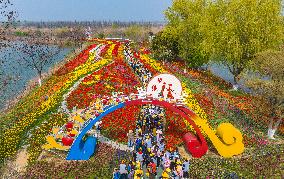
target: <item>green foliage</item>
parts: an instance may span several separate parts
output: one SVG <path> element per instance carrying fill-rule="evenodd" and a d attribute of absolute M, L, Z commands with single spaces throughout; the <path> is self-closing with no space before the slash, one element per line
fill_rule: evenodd
<path fill-rule="evenodd" d="M 82 162 L 83 161 L 74 161 L 66 162 L 68 161 L 58 163 L 58 159 L 56 160 L 57 155 L 49 159 L 50 155 L 46 155 L 47 160 L 43 159 L 43 160 L 33 162 L 28 164 L 27 171 L 19 178 L 79 178 L 98 178 L 102 179 L 107 178 L 111 178 L 114 167 L 118 167 L 120 161 L 118 161 L 115 149 L 114 149 L 109 146 L 104 144 L 98 143 L 94 156 L 90 158 L 90 160 Z"/>
<path fill-rule="evenodd" d="M 98 34 L 97 37 L 101 39 L 105 38 L 105 34 L 102 32 Z"/>
<path fill-rule="evenodd" d="M 157 33 L 153 39 L 151 45 L 151 49 L 153 53 L 155 59 L 162 60 L 166 60 L 170 61 L 175 59 L 177 58 L 179 53 L 178 44 L 178 37 L 171 33 L 167 33 L 167 31 L 162 31 L 158 33 Z"/>
<path fill-rule="evenodd" d="M 124 34 L 125 32 L 126 37 L 134 41 L 139 42 L 144 41 L 142 40 L 146 37 L 144 37 L 143 28 L 141 26 L 135 25 L 131 25 L 133 26 L 130 26 L 126 28 Z"/>
<path fill-rule="evenodd" d="M 193 1 L 187 0 L 174 0 L 172 6 L 165 13 L 168 23 L 167 28 L 176 32 L 179 36 L 180 56 L 188 61 L 189 65 L 193 67 L 197 67 L 208 62 L 208 60 L 213 58 L 227 65 L 237 81 L 237 77 L 244 69 L 248 67 L 248 64 L 256 53 L 270 49 L 278 48 L 283 41 L 283 19 L 281 13 L 281 1 L 273 0 L 262 1 L 256 0 L 232 0 L 228 1 L 220 0 L 216 1 L 208 0 L 197 0 Z"/>
<path fill-rule="evenodd" d="M 256 53 L 269 49 L 274 49 L 279 47 L 283 39 L 283 23 L 281 13 L 281 1 L 269 0 L 264 1 L 254 0 L 231 0 L 229 1 L 217 1 L 216 3 L 212 4 L 209 12 L 212 20 L 208 21 L 210 29 L 212 27 L 212 40 L 213 44 L 211 53 L 217 56 L 221 57 L 221 62 L 228 66 L 236 81 L 237 81 L 237 77 L 248 65 Z"/>
<path fill-rule="evenodd" d="M 179 56 L 188 62 L 189 67 L 199 67 L 205 64 L 209 61 L 209 55 L 207 51 L 207 33 L 211 31 L 207 28 L 206 22 L 207 18 L 207 13 L 208 6 L 204 0 L 191 1 L 185 0 L 177 0 L 173 2 L 173 5 L 165 13 L 166 17 L 168 20 L 168 24 L 166 30 L 177 35 L 178 36 L 179 50 Z"/>
<path fill-rule="evenodd" d="M 278 117 L 284 116 L 284 51 L 265 51 L 267 52 L 258 53 L 255 57 L 250 64 L 254 72 L 255 73 L 248 73 L 244 74 L 247 86 L 253 89 L 256 94 L 260 96 L 268 103 L 264 110 L 269 110 L 273 113 L 277 111 Z"/>
<path fill-rule="evenodd" d="M 29 35 L 29 33 L 27 32 L 20 31 L 16 31 L 14 34 L 15 36 L 24 37 Z"/>

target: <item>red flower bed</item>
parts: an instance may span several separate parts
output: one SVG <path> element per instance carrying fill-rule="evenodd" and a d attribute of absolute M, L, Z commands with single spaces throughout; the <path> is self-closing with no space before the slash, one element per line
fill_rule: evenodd
<path fill-rule="evenodd" d="M 86 49 L 81 52 L 77 57 L 72 60 L 68 62 L 55 73 L 58 75 L 63 75 L 73 71 L 75 68 L 85 63 L 88 59 L 89 55 L 89 51 L 97 46 L 98 45 L 95 44 L 91 45 Z"/>
<path fill-rule="evenodd" d="M 119 56 L 118 55 L 118 50 L 121 45 L 121 43 L 116 43 L 116 44 L 112 52 L 112 55 L 115 57 Z"/>
<path fill-rule="evenodd" d="M 127 134 L 129 130 L 135 130 L 136 120 L 140 111 L 140 107 L 138 106 L 129 106 L 131 107 L 123 108 L 119 109 L 109 114 L 102 119 L 102 129 L 104 134 L 111 139 L 113 139 L 119 142 L 127 142 Z"/>
<path fill-rule="evenodd" d="M 107 44 L 105 47 L 105 48 L 102 49 L 100 53 L 100 56 L 104 58 L 104 56 L 105 56 L 108 49 L 110 48 L 111 44 Z"/>
<path fill-rule="evenodd" d="M 107 96 L 111 96 L 113 92 L 122 92 L 127 95 L 131 93 L 137 93 L 136 87 L 141 85 L 132 72 L 129 66 L 121 59 L 116 59 L 115 62 L 93 73 L 89 76 L 84 79 L 77 89 L 72 92 L 67 99 L 68 107 L 70 110 L 75 106 L 80 109 L 84 109 L 95 99 L 94 95 Z"/>
<path fill-rule="evenodd" d="M 184 134 L 185 134 L 190 131 L 189 130 L 186 126 L 184 122 L 184 119 L 180 117 L 180 115 L 168 110 L 165 111 L 167 122 L 167 127 L 166 125 L 165 135 L 166 147 L 167 149 L 178 147 L 178 146 L 183 144 L 182 138 Z"/>
<path fill-rule="evenodd" d="M 217 109 L 214 106 L 213 101 L 205 95 L 203 94 L 194 94 L 195 99 L 197 100 L 201 108 L 205 111 L 207 115 L 209 120 L 214 118 L 214 109 Z"/>

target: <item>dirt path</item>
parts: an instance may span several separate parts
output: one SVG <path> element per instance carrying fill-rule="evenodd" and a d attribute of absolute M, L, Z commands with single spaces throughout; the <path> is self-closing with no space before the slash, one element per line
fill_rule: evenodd
<path fill-rule="evenodd" d="M 19 150 L 19 151 L 17 155 L 15 160 L 11 161 L 8 162 L 5 169 L 4 168 L 4 172 L 3 176 L 0 177 L 3 179 L 17 179 L 22 172 L 23 174 L 26 170 L 26 167 L 28 163 L 28 154 L 26 148 Z"/>

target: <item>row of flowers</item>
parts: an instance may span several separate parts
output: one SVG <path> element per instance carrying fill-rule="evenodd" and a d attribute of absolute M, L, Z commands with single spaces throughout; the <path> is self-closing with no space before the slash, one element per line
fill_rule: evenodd
<path fill-rule="evenodd" d="M 113 63 L 99 70 L 84 78 L 80 85 L 71 93 L 67 99 L 67 104 L 69 109 L 73 109 L 76 105 L 77 109 L 84 109 L 90 105 L 90 103 L 96 100 L 96 95 L 105 96 L 111 96 L 113 92 L 122 92 L 127 95 L 131 93 L 137 93 L 137 89 L 139 82 L 130 69 L 121 58 L 115 58 Z"/>
<path fill-rule="evenodd" d="M 105 56 L 106 52 L 108 55 L 109 56 L 112 52 L 110 47 L 112 46 L 110 44 L 104 45 L 106 44 L 99 44 L 98 47 L 90 51 L 88 59 L 93 62 L 98 61 L 96 60 L 103 58 L 100 56 Z M 73 91 L 76 90 L 81 83 L 85 78 L 87 78 L 92 75 L 91 73 L 85 76 L 84 76 L 77 81 L 69 90 L 69 92 L 63 95 L 63 100 L 61 104 L 60 110 L 65 112 L 66 113 L 70 114 L 70 112 L 67 106 L 67 100 L 66 100 Z M 117 44 L 114 45 L 117 46 Z"/>
<path fill-rule="evenodd" d="M 57 75 L 61 75 L 72 72 L 75 68 L 85 63 L 88 59 L 89 55 L 89 51 L 93 49 L 98 45 L 94 44 L 88 47 L 88 48 L 84 50 L 75 58 L 68 62 L 63 66 L 56 72 Z"/>
<path fill-rule="evenodd" d="M 211 88 L 208 87 L 208 91 L 212 93 L 218 97 L 219 98 L 223 98 L 227 100 L 231 104 L 243 111 L 248 113 L 250 116 L 254 116 L 256 112 L 256 108 L 253 104 L 252 101 L 254 100 L 252 96 L 245 95 L 239 96 L 234 96 L 229 93 L 230 92 L 226 92 L 222 89 L 230 89 L 231 85 L 227 83 L 223 80 L 218 79 L 220 78 L 213 77 L 213 75 L 205 72 L 195 70 L 188 68 L 186 69 L 186 73 L 183 72 L 184 67 L 180 62 L 171 63 L 171 64 L 167 63 L 165 64 L 166 68 L 170 70 L 175 73 L 177 73 L 186 77 L 200 81 L 210 87 Z M 218 84 L 216 84 L 216 81 L 218 81 Z M 257 119 L 256 122 L 258 121 Z"/>
<path fill-rule="evenodd" d="M 92 60 L 88 59 L 85 63 L 79 66 L 75 67 L 74 72 L 63 75 L 55 79 L 56 84 L 54 84 L 56 87 L 54 92 L 46 99 L 39 104 L 39 106 L 34 106 L 31 112 L 24 116 L 16 122 L 8 129 L 4 131 L 1 137 L 0 154 L 0 158 L 3 159 L 11 156 L 15 154 L 20 144 L 28 130 L 35 125 L 43 120 L 45 115 L 51 112 L 56 110 L 64 93 L 81 77 L 106 65 L 111 62 L 111 59 L 103 59 L 98 61 L 94 63 Z"/>
<path fill-rule="evenodd" d="M 83 162 L 79 161 L 75 161 L 63 162 L 56 157 L 53 159 L 50 153 L 46 153 L 47 160 L 41 160 L 34 163 L 28 166 L 25 173 L 17 178 L 56 178 L 54 179 L 61 178 L 111 178 L 113 170 L 112 164 L 114 166 L 111 162 L 116 162 L 114 159 L 116 152 L 116 150 L 105 144 L 99 143 L 94 157 L 90 160 Z"/>
<path fill-rule="evenodd" d="M 204 157 L 200 159 L 190 159 L 191 166 L 190 167 L 189 174 L 190 178 L 264 178 L 264 176 L 268 178 L 281 178 L 282 169 L 281 166 L 282 164 L 281 155 L 283 155 L 283 144 L 274 147 L 268 146 L 261 148 L 255 148 L 252 152 L 253 156 L 238 157 L 230 159 L 225 159 L 213 156 Z M 129 155 L 121 151 L 112 149 L 111 147 L 103 144 L 99 144 L 98 149 L 94 156 L 91 160 L 83 162 L 77 161 L 66 162 L 58 164 L 58 160 L 46 161 L 39 161 L 35 164 L 28 167 L 26 173 L 18 178 L 93 178 L 111 178 L 114 170 L 120 163 L 123 160 L 129 160 Z M 105 170 L 101 168 L 106 167 Z"/>
<path fill-rule="evenodd" d="M 213 100 L 213 97 L 208 94 L 210 91 L 205 94 L 201 94 L 202 92 L 198 89 L 199 93 L 192 93 L 192 91 L 187 88 L 185 83 L 182 83 L 183 88 L 183 92 L 187 94 L 186 102 L 188 107 L 194 111 L 202 119 L 196 123 L 198 126 L 204 123 L 213 131 L 215 131 L 214 128 L 218 127 L 218 125 L 222 123 L 231 121 L 232 113 L 235 109 L 233 105 L 223 100 L 217 98 L 217 99 Z M 179 117 L 170 113 L 166 110 L 166 116 L 173 120 L 175 125 L 177 122 L 178 126 L 177 129 L 171 127 L 173 124 L 170 125 L 168 129 L 166 140 L 170 142 L 169 146 L 177 146 L 183 143 L 178 137 L 185 133 L 188 129 L 193 132 L 194 132 L 192 128 L 187 121 L 176 120 L 180 118 Z M 245 146 L 252 145 L 263 145 L 267 144 L 267 141 L 256 135 L 253 136 L 249 135 L 244 135 L 245 141 Z M 143 62 L 148 63 L 151 67 L 155 69 L 161 73 L 167 73 L 167 70 L 164 69 L 161 64 L 154 60 L 149 58 L 147 55 L 140 55 Z M 209 136 L 206 135 L 206 131 L 201 130 L 204 136 L 208 139 Z M 250 134 L 257 134 L 253 131 L 250 131 Z M 239 122 L 234 120 L 235 123 Z"/>
<path fill-rule="evenodd" d="M 30 152 L 29 161 L 32 161 L 31 162 L 36 160 L 40 153 L 41 153 L 43 144 L 47 142 L 45 138 L 50 132 L 57 133 L 56 131 L 60 130 L 53 127 L 56 126 L 61 126 L 69 120 L 70 116 L 66 116 L 64 113 L 65 117 L 66 118 L 61 119 L 59 115 L 55 120 L 53 116 L 46 120 L 32 133 L 30 139 L 29 137 L 29 142 L 30 146 L 28 148 L 29 154 Z M 86 61 L 84 62 L 87 62 L 87 60 L 92 63 L 97 62 L 98 58 L 97 58 L 106 47 L 107 46 L 103 43 L 104 44 L 99 44 L 94 48 L 89 48 L 92 50 L 89 50 L 89 55 Z M 57 134 L 55 138 L 56 140 L 60 139 L 60 142 L 62 139 L 62 142 L 66 143 L 70 143 L 70 138 L 73 142 L 73 139 L 68 137 L 74 137 L 74 130 L 69 131 L 70 127 L 69 129 L 67 125 L 66 126 L 62 132 L 62 134 Z M 64 101 L 64 97 L 66 94 L 63 95 L 63 99 Z M 70 126 L 71 123 L 66 123 Z M 74 87 L 74 85 L 70 88 L 70 89 Z M 61 116 L 62 118 L 62 113 Z"/>

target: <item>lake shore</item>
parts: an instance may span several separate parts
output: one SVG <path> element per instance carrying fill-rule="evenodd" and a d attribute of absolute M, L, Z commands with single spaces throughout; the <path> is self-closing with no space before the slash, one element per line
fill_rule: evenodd
<path fill-rule="evenodd" d="M 6 113 L 11 109 L 23 98 L 31 92 L 34 88 L 38 86 L 38 77 L 34 76 L 36 77 L 34 77 L 28 81 L 25 88 L 19 92 L 18 91 L 18 95 L 17 95 L 11 99 L 10 99 L 4 102 L 6 103 L 5 105 L 1 110 L 0 108 L 0 112 L 5 114 Z M 86 48 L 87 44 L 83 44 L 82 46 L 77 48 L 73 49 L 73 51 L 69 52 L 66 57 L 57 63 L 55 65 L 42 75 L 42 80 L 43 82 L 47 79 L 52 75 L 61 67 L 67 62 L 72 59 L 85 48 Z"/>

